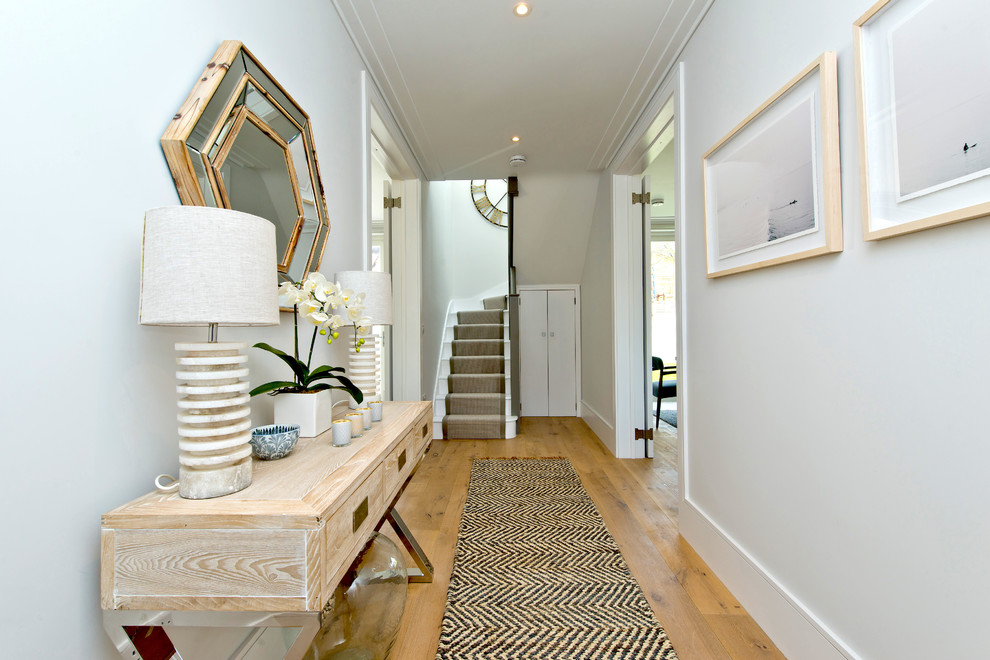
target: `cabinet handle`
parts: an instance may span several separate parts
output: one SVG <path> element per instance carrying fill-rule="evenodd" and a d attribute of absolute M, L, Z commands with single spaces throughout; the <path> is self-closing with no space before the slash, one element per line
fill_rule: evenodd
<path fill-rule="evenodd" d="M 369 508 L 368 497 L 365 497 L 359 506 L 354 511 L 352 515 L 352 532 L 356 533 L 367 517 Z"/>
<path fill-rule="evenodd" d="M 400 454 L 398 458 L 398 470 L 401 471 L 405 464 L 407 459 L 406 450 L 403 450 Z"/>
<path fill-rule="evenodd" d="M 546 332 L 542 332 L 541 335 L 542 337 L 546 337 L 547 335 L 547 333 Z"/>

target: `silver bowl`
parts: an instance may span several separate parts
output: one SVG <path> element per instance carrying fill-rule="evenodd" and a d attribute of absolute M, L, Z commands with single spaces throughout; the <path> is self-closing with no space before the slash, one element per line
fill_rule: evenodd
<path fill-rule="evenodd" d="M 250 443 L 256 456 L 261 459 L 266 460 L 280 459 L 288 455 L 294 448 L 298 440 L 300 427 L 297 423 L 290 425 L 271 425 L 252 429 Z"/>

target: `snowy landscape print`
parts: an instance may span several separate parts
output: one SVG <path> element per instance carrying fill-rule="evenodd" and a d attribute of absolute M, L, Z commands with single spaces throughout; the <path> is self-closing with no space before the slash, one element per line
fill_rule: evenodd
<path fill-rule="evenodd" d="M 990 49 L 985 40 L 990 28 L 990 11 L 985 4 L 961 0 L 940 0 L 927 3 L 891 31 L 890 40 L 898 193 L 902 201 L 990 174 Z"/>
<path fill-rule="evenodd" d="M 719 259 L 762 247 L 771 243 L 809 233 L 818 228 L 814 188 L 815 176 L 812 129 L 814 117 L 809 97 L 711 167 L 716 211 L 717 251 Z"/>

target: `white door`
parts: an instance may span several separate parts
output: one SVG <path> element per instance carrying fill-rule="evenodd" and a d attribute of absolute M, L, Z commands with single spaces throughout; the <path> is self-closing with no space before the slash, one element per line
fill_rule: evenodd
<path fill-rule="evenodd" d="M 576 392 L 576 327 L 575 318 L 576 300 L 574 290 L 552 290 L 547 292 L 547 318 L 548 412 L 549 416 L 575 416 L 577 411 Z"/>
<path fill-rule="evenodd" d="M 521 407 L 520 414 L 524 416 L 547 416 L 549 412 L 549 383 L 547 341 L 547 308 L 548 292 L 544 290 L 521 290 L 519 294 L 519 310 L 520 328 L 519 332 L 520 354 L 520 389 Z"/>

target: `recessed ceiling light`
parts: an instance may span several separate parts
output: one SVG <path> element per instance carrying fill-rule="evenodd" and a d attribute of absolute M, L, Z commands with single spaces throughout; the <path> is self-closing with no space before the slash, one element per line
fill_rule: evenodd
<path fill-rule="evenodd" d="M 530 13 L 530 9 L 529 5 L 525 2 L 518 2 L 514 7 L 514 13 L 518 16 L 525 16 Z"/>
<path fill-rule="evenodd" d="M 518 142 L 520 141 L 520 137 L 518 136 L 514 136 L 510 139 L 512 139 L 512 142 Z"/>

